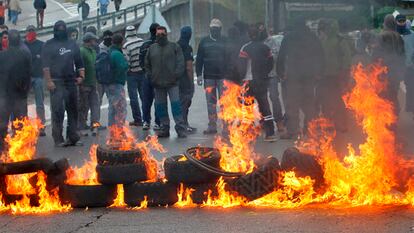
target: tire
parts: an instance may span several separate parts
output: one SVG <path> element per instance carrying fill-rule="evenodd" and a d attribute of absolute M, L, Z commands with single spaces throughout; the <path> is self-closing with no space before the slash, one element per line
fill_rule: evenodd
<path fill-rule="evenodd" d="M 142 157 L 142 153 L 139 149 L 123 151 L 118 150 L 115 148 L 110 148 L 107 146 L 101 146 L 101 145 L 97 147 L 97 149 L 96 153 L 98 164 L 101 165 L 108 165 L 129 164 L 141 162 Z"/>
<path fill-rule="evenodd" d="M 96 168 L 98 181 L 102 184 L 108 185 L 121 184 L 130 184 L 136 182 L 144 181 L 148 180 L 146 167 L 144 163 L 135 163 L 137 164 L 115 165 L 97 165 Z"/>
<path fill-rule="evenodd" d="M 54 164 L 50 159 L 46 158 L 40 158 L 38 159 L 28 160 L 24 161 L 7 163 L 0 163 L 0 174 L 3 175 L 13 175 L 29 173 L 33 173 L 38 171 L 42 171 L 46 173 L 55 168 Z"/>
<path fill-rule="evenodd" d="M 165 176 L 169 182 L 177 184 L 183 183 L 184 184 L 192 184 L 213 183 L 218 182 L 219 176 L 204 170 L 193 164 L 189 160 L 181 161 L 178 160 L 184 156 L 182 155 L 178 155 L 167 158 L 164 163 Z M 207 152 L 211 152 L 211 156 L 199 159 L 202 162 L 216 168 L 220 168 L 220 155 L 217 150 L 210 148 L 200 148 L 200 149 Z M 188 153 L 192 154 L 195 148 L 190 148 Z"/>
<path fill-rule="evenodd" d="M 280 169 L 279 161 L 275 158 L 271 157 L 264 165 L 257 168 L 251 173 L 244 176 L 227 181 L 226 189 L 231 192 L 234 192 L 244 197 L 250 201 L 257 199 L 266 195 L 272 192 L 279 186 L 278 180 Z"/>
<path fill-rule="evenodd" d="M 296 175 L 300 177 L 304 177 L 308 176 L 312 178 L 315 182 L 314 186 L 317 190 L 324 185 L 324 175 L 323 170 L 321 166 L 317 161 L 314 156 L 308 154 L 302 153 L 296 148 L 292 147 L 287 149 L 284 153 L 282 159 L 281 166 L 282 170 L 287 171 L 295 171 Z"/>
<path fill-rule="evenodd" d="M 2 198 L 2 202 L 3 200 L 4 204 L 9 205 L 14 203 L 17 201 L 21 200 L 23 197 L 23 195 L 19 194 L 4 194 Z M 36 207 L 40 205 L 39 200 L 40 199 L 38 195 L 36 194 L 29 194 L 28 197 L 30 201 L 30 206 Z"/>
<path fill-rule="evenodd" d="M 210 197 L 214 198 L 218 196 L 218 191 L 216 185 L 216 183 L 206 183 L 204 184 L 196 184 L 188 185 L 184 186 L 184 189 L 189 188 L 195 190 L 191 193 L 191 197 L 194 203 L 199 204 L 203 204 L 203 202 L 206 202 L 208 198 L 208 193 L 210 189 L 211 191 Z"/>
<path fill-rule="evenodd" d="M 61 200 L 66 204 L 71 204 L 71 206 L 75 208 L 96 207 L 107 207 L 113 204 L 114 200 L 117 195 L 117 188 L 115 185 L 111 186 L 101 185 L 86 186 L 78 185 L 72 185 L 64 184 L 60 192 Z"/>
<path fill-rule="evenodd" d="M 177 202 L 178 198 L 177 194 L 178 186 L 170 183 L 155 182 L 153 183 L 135 183 L 127 185 L 124 185 L 124 200 L 127 205 L 132 207 L 140 205 L 141 201 L 143 201 L 146 195 L 148 203 L 148 206 L 171 206 Z"/>

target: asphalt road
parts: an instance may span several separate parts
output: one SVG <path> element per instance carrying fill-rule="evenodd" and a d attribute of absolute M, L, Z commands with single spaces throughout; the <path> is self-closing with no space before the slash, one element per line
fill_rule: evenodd
<path fill-rule="evenodd" d="M 188 209 L 160 208 L 140 210 L 133 210 L 102 208 L 85 210 L 79 209 L 63 214 L 16 216 L 5 214 L 0 215 L 0 232 L 37 232 L 41 233 L 54 232 L 194 232 L 414 232 L 414 208 L 401 207 L 333 209 L 329 207 L 319 206 L 309 206 L 309 207 L 291 210 L 243 208 L 223 209 L 212 209 L 202 208 Z M 207 119 L 204 94 L 201 88 L 197 88 L 190 116 L 190 123 L 199 129 L 198 133 L 186 139 L 178 139 L 172 129 L 172 136 L 168 139 L 160 139 L 161 144 L 165 146 L 168 152 L 164 154 L 156 154 L 157 159 L 174 155 L 182 152 L 188 147 L 198 145 L 212 145 L 213 137 L 201 135 L 202 130 L 206 127 Z M 55 148 L 50 133 L 50 126 L 47 130 L 48 136 L 39 140 L 37 156 L 46 156 L 55 160 L 65 157 L 70 159 L 72 165 L 81 165 L 88 156 L 89 144 L 103 142 L 107 131 L 102 131 L 98 138 L 84 137 L 85 146 L 81 147 L 61 148 Z M 259 138 L 256 148 L 263 155 L 272 155 L 280 159 L 283 152 L 286 148 L 293 145 L 293 141 L 287 141 L 281 140 L 274 143 L 265 143 Z M 414 122 L 408 114 L 402 114 L 400 126 L 401 141 L 409 142 L 413 135 Z M 355 126 L 351 130 L 345 134 L 340 134 L 337 143 L 338 150 L 345 150 L 347 141 L 356 143 L 363 138 Z M 147 134 L 137 127 L 132 129 L 140 139 L 145 138 Z M 107 108 L 102 108 L 102 123 L 106 124 Z M 407 143 L 403 149 L 409 154 L 413 154 L 413 148 Z M 131 120 L 130 109 L 128 109 L 129 115 L 127 119 Z"/>

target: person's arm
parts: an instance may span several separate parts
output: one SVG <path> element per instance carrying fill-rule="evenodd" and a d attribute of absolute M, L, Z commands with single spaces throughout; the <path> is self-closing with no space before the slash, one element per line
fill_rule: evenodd
<path fill-rule="evenodd" d="M 204 60 L 204 41 L 202 40 L 198 48 L 196 60 L 196 73 L 197 77 L 201 77 L 203 72 Z"/>
<path fill-rule="evenodd" d="M 264 56 L 266 56 L 266 61 L 265 59 L 266 63 L 265 66 L 266 68 L 265 73 L 268 74 L 270 73 L 273 68 L 274 62 L 272 51 L 268 48 L 270 47 L 264 46 Z"/>
<path fill-rule="evenodd" d="M 185 66 L 184 61 L 183 51 L 182 51 L 181 47 L 177 44 L 175 44 L 175 63 L 176 61 L 175 68 L 175 74 L 177 78 L 184 73 Z"/>
<path fill-rule="evenodd" d="M 243 46 L 240 51 L 239 56 L 238 69 L 241 79 L 244 79 L 245 75 L 246 77 L 248 62 L 249 58 L 249 54 L 245 51 L 245 46 Z"/>
<path fill-rule="evenodd" d="M 76 70 L 78 71 L 79 77 L 76 78 L 76 80 L 77 84 L 81 84 L 85 78 L 85 72 L 84 65 L 80 51 L 80 50 L 79 46 L 75 45 L 74 48 L 74 62 Z"/>
<path fill-rule="evenodd" d="M 146 71 L 149 78 L 151 79 L 152 68 L 151 64 L 150 55 L 150 49 L 148 49 L 146 53 L 144 61 L 145 61 L 145 71 Z"/>
<path fill-rule="evenodd" d="M 51 62 L 51 51 L 49 51 L 50 45 L 49 46 L 46 42 L 43 46 L 42 51 L 42 56 L 41 54 L 43 69 L 43 75 L 46 82 L 46 85 L 49 91 L 53 91 L 56 87 L 52 79 L 50 70 Z"/>

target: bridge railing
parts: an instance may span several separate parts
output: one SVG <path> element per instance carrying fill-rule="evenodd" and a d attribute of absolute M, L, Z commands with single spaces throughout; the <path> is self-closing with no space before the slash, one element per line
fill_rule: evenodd
<path fill-rule="evenodd" d="M 88 18 L 84 20 L 71 21 L 67 22 L 67 27 L 77 28 L 81 37 L 83 29 L 89 26 L 96 26 L 99 36 L 103 30 L 115 30 L 123 28 L 130 24 L 135 24 L 144 18 L 146 14 L 150 11 L 150 7 L 154 5 L 161 8 L 168 4 L 173 0 L 148 0 L 148 1 L 123 9 L 117 12 L 110 12 L 104 15 L 100 15 L 97 11 L 97 16 Z M 53 25 L 36 30 L 39 37 L 47 37 L 53 35 Z M 22 35 L 26 33 L 26 30 L 21 30 Z"/>

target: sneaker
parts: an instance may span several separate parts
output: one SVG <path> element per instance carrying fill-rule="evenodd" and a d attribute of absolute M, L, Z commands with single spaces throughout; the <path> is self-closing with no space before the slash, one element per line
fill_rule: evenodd
<path fill-rule="evenodd" d="M 39 136 L 41 137 L 45 137 L 46 135 L 45 129 L 43 127 L 41 130 L 40 128 Z"/>
<path fill-rule="evenodd" d="M 143 125 L 142 121 L 133 121 L 129 123 L 129 126 L 137 126 L 135 127 L 143 126 Z"/>
<path fill-rule="evenodd" d="M 156 131 L 160 131 L 162 128 L 160 125 L 156 124 L 153 126 L 153 130 Z"/>
<path fill-rule="evenodd" d="M 193 134 L 197 132 L 197 128 L 191 127 L 190 126 L 186 128 L 186 132 L 189 134 Z"/>
<path fill-rule="evenodd" d="M 149 130 L 150 128 L 150 124 L 148 122 L 144 122 L 143 125 L 142 129 L 145 130 Z"/>
<path fill-rule="evenodd" d="M 64 148 L 62 147 L 67 147 L 67 143 L 65 142 L 61 142 L 59 143 L 55 143 L 55 147 Z"/>
<path fill-rule="evenodd" d="M 266 142 L 275 142 L 279 139 L 274 135 L 269 135 L 265 137 L 264 140 Z"/>
<path fill-rule="evenodd" d="M 170 135 L 169 131 L 167 131 L 161 130 L 163 131 L 160 130 L 157 134 L 158 137 L 161 138 L 166 138 L 170 136 Z"/>
<path fill-rule="evenodd" d="M 95 127 L 91 129 L 91 132 L 92 136 L 97 136 L 98 132 L 98 127 Z"/>
<path fill-rule="evenodd" d="M 278 132 L 285 132 L 286 128 L 284 125 L 283 121 L 278 121 L 280 122 L 276 122 L 276 124 Z"/>
<path fill-rule="evenodd" d="M 187 138 L 187 134 L 184 132 L 177 132 L 178 139 L 179 138 Z"/>
<path fill-rule="evenodd" d="M 208 129 L 203 131 L 203 134 L 208 135 L 217 134 L 217 129 L 208 128 Z"/>

